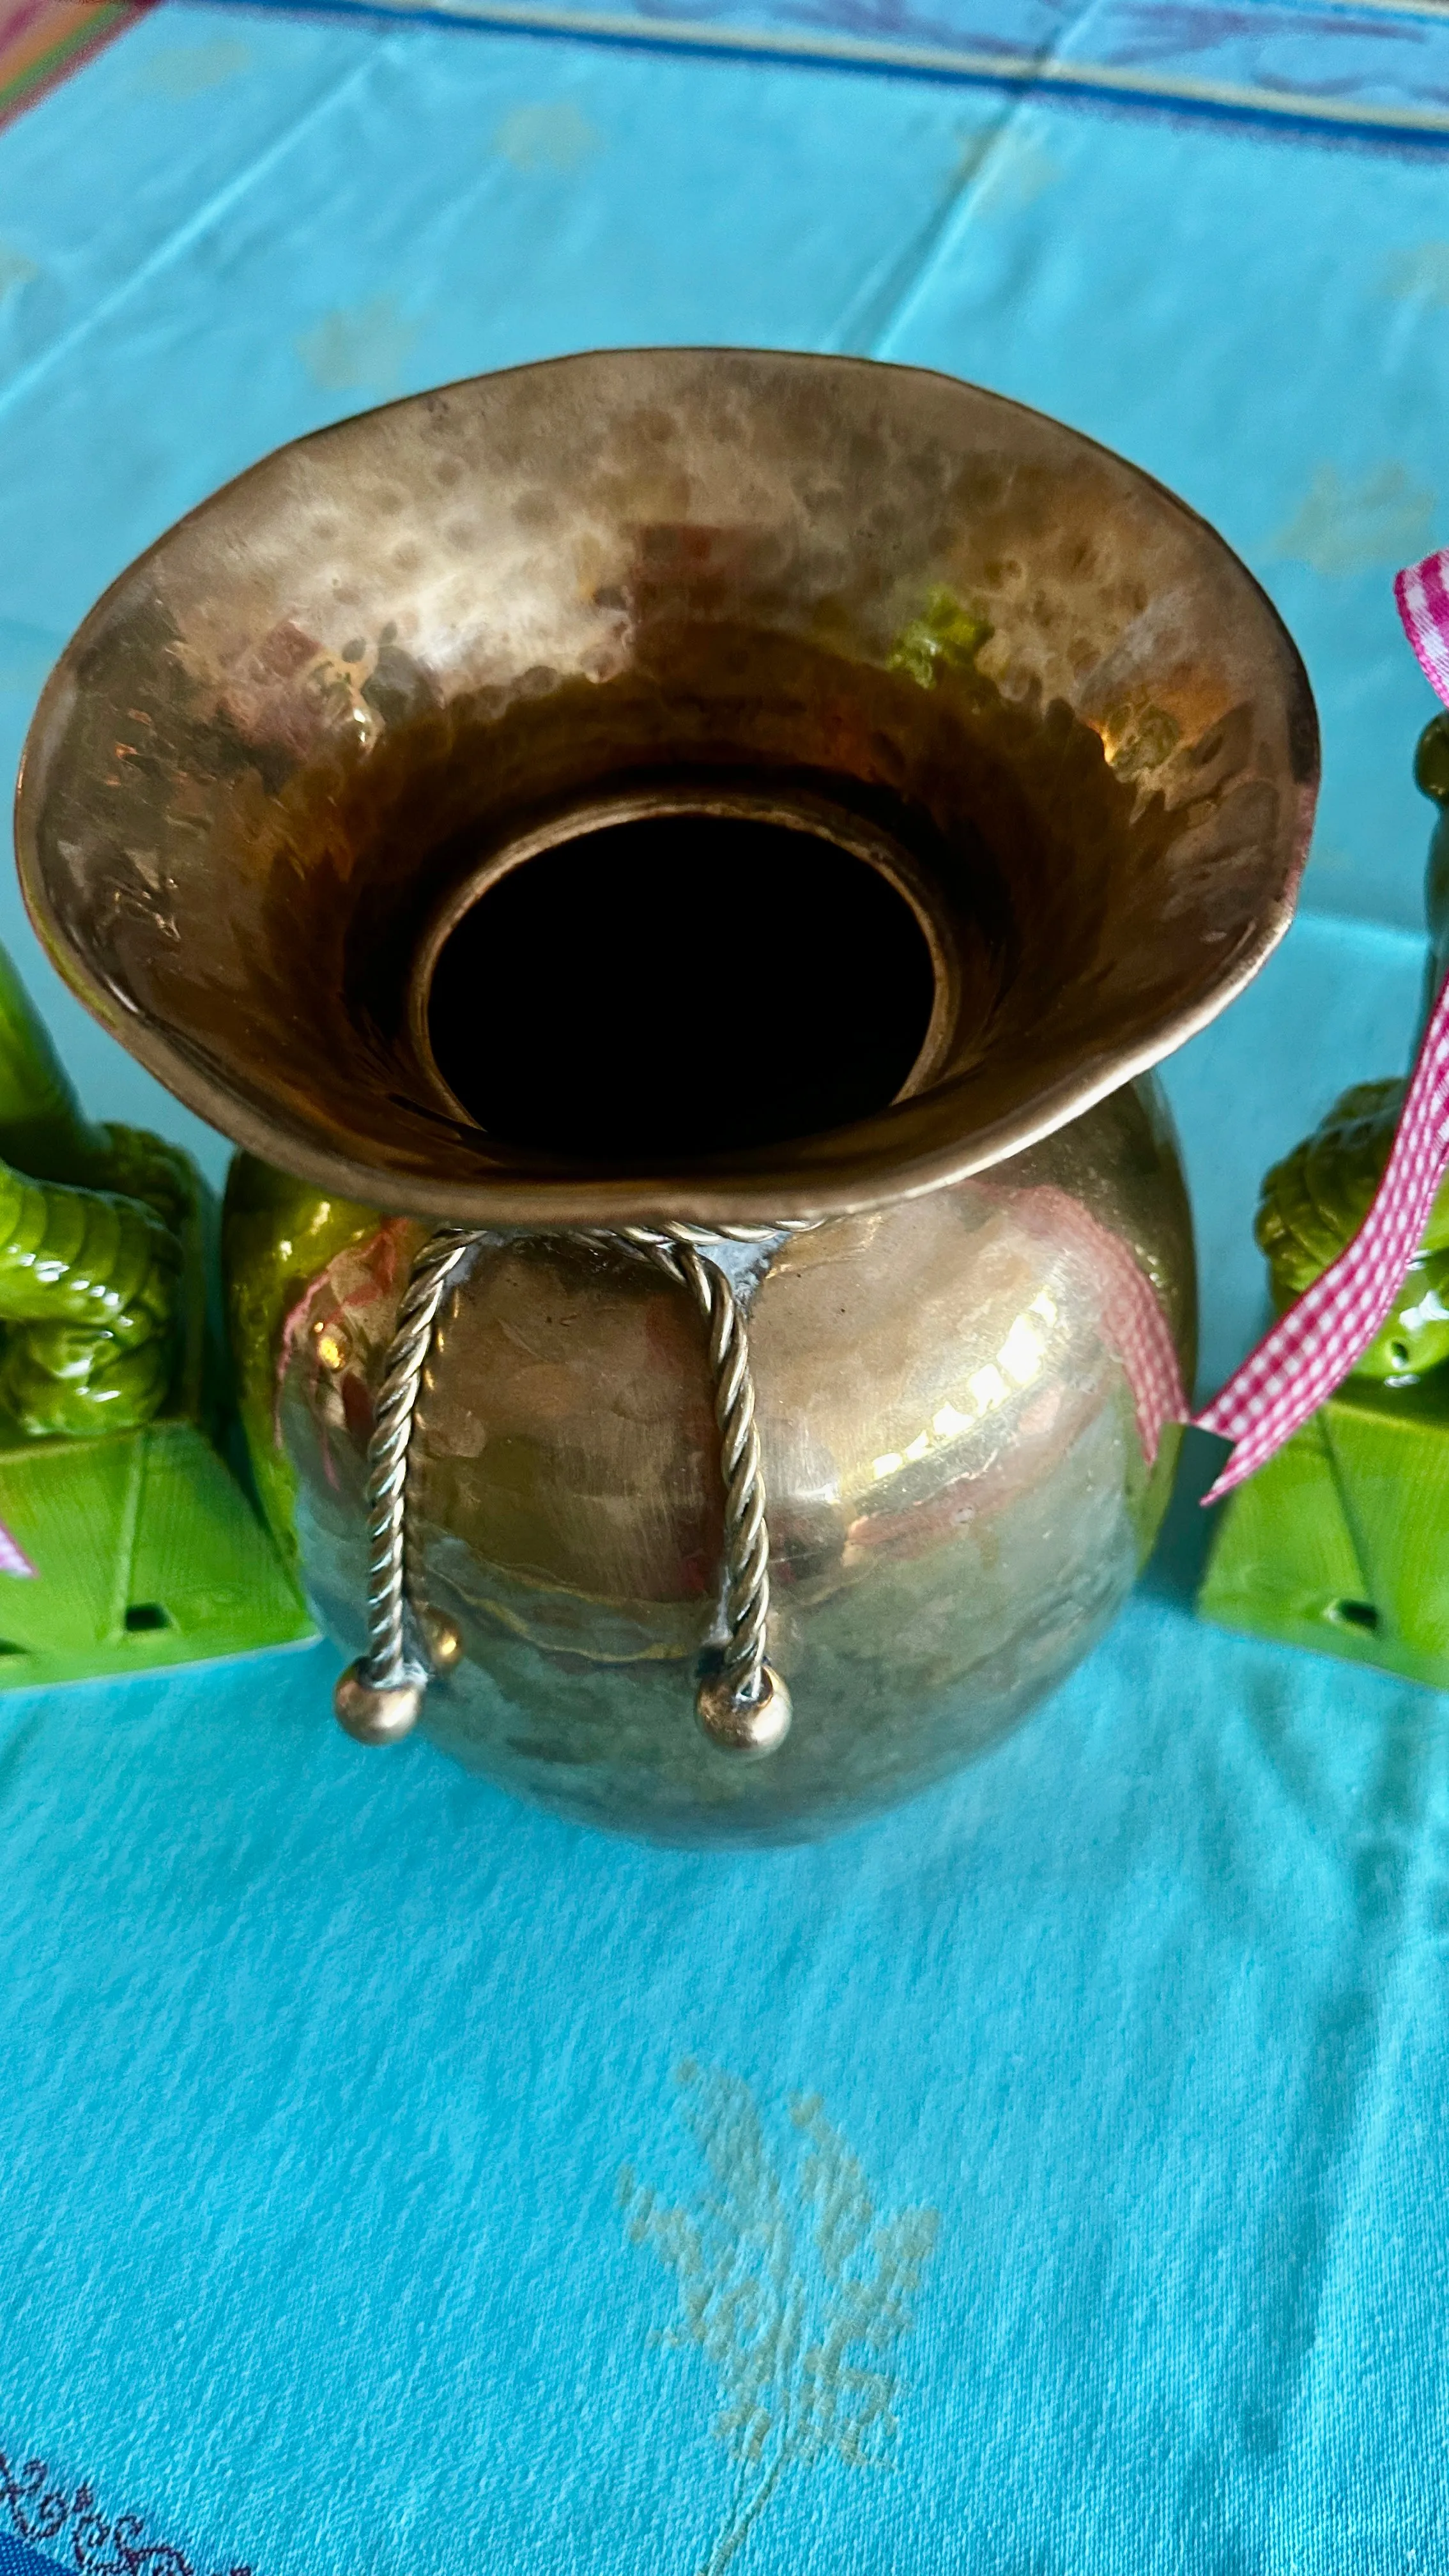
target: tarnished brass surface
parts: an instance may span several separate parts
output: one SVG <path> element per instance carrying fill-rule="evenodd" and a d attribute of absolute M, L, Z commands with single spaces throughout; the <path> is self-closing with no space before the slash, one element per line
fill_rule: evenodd
<path fill-rule="evenodd" d="M 465 1762 L 569 1814 L 669 1839 L 750 1842 L 820 1832 L 924 1785 L 997 1736 L 1075 1663 L 1118 1606 L 1162 1513 L 1172 1438 L 1153 1466 L 1139 1327 L 1145 1278 L 1191 1383 L 1193 1252 L 1177 1157 L 1148 1068 L 1231 999 L 1286 927 L 1311 827 L 1318 745 L 1305 674 L 1271 606 L 1217 536 L 1148 478 L 1057 424 L 951 379 L 850 360 L 683 350 L 590 355 L 458 385 L 343 424 L 270 458 L 175 529 L 99 603 L 45 691 L 22 770 L 17 831 L 26 901 L 63 974 L 138 1058 L 244 1147 L 228 1205 L 229 1290 L 247 1426 L 266 1507 L 339 1641 L 363 1646 L 365 1447 L 409 1262 L 439 1221 L 486 1226 L 491 1239 L 442 1311 L 410 1453 L 411 1559 L 437 1653 L 422 1723 Z M 485 1132 L 434 1061 L 429 996 L 453 925 L 484 922 L 507 874 L 601 821 L 684 809 L 822 836 L 896 886 L 929 950 L 919 1042 L 896 1031 L 892 1097 L 817 1132 L 675 1156 L 574 1154 Z M 683 1221 L 714 1227 L 807 1221 L 766 1260 L 741 1252 L 772 1545 L 768 1660 L 782 1683 L 774 1748 L 749 1761 L 708 1741 L 693 1712 L 721 1584 L 720 1440 L 699 1316 L 675 1279 L 580 1230 Z M 657 1030 L 660 1086 L 701 1046 L 760 1064 L 792 1008 L 772 953 L 770 898 L 747 910 L 723 870 L 701 904 L 699 984 L 618 993 L 631 1027 Z M 873 1009 L 860 1005 L 839 1046 L 867 1063 Z"/>
<path fill-rule="evenodd" d="M 446 1311 L 421 1409 L 416 1535 L 430 1600 L 459 1633 L 463 1655 L 428 1690 L 424 1727 L 470 1767 L 579 1818 L 673 1840 L 758 1842 L 821 1833 L 924 1786 L 997 1737 L 1072 1667 L 1118 1609 L 1158 1524 L 1170 1477 L 1172 1437 L 1149 1475 L 1115 1323 L 1127 1264 L 1155 1281 L 1190 1379 L 1193 1341 L 1191 1229 L 1171 1134 L 1151 1079 L 1122 1091 L 1048 1142 L 984 1177 L 822 1227 L 774 1255 L 754 1305 L 751 1336 L 770 1507 L 774 1602 L 771 1654 L 794 1700 L 789 1736 L 767 1759 L 747 1763 L 708 1744 L 692 1715 L 696 1657 L 713 1612 L 721 1541 L 717 1453 L 703 1336 L 687 1296 L 644 1263 L 565 1240 L 514 1237 L 487 1254 Z M 372 1400 L 420 1225 L 352 1214 L 343 1247 L 289 1310 L 277 1423 L 298 1479 L 296 1522 L 309 1581 L 327 1625 L 351 1652 L 361 1646 L 365 1559 L 361 1497 Z M 242 1171 L 230 1231 L 242 1296 L 264 1267 L 262 1243 L 291 1239 L 298 1206 Z M 276 1340 L 240 1335 L 248 1415 L 264 1455 L 272 1436 Z"/>
<path fill-rule="evenodd" d="M 599 352 L 462 383 L 335 426 L 266 460 L 183 522 L 114 586 L 75 637 L 42 699 L 24 759 L 17 824 L 25 898 L 59 969 L 113 1033 L 193 1108 L 255 1151 L 330 1188 L 418 1213 L 517 1224 L 764 1220 L 864 1208 L 987 1166 L 1055 1127 L 1201 1027 L 1252 974 L 1285 926 L 1306 848 L 1318 757 L 1302 665 L 1271 606 L 1223 542 L 1149 478 L 1053 421 L 946 377 L 865 362 L 754 351 Z M 420 936 L 467 866 L 454 836 L 486 826 L 501 848 L 565 800 L 708 767 L 834 798 L 906 835 L 928 873 L 960 978 L 956 1023 L 931 1084 L 840 1130 L 680 1168 L 578 1172 L 449 1117 L 416 1053 L 406 998 Z"/>

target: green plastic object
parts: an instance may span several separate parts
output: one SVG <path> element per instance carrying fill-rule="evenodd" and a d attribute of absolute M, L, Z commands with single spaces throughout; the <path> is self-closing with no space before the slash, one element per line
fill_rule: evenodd
<path fill-rule="evenodd" d="M 0 1446 L 0 1506 L 8 1529 L 36 1569 L 35 1579 L 0 1573 L 0 1690 L 227 1656 L 308 1639 L 315 1633 L 304 1603 L 228 1467 L 199 1422 L 162 1417 L 139 1429 L 84 1440 Z"/>
<path fill-rule="evenodd" d="M 1315 1132 L 1266 1175 L 1254 1234 L 1269 1263 L 1270 1284 L 1277 1310 L 1282 1313 L 1344 1248 L 1368 1212 L 1391 1147 L 1406 1085 L 1402 1079 L 1358 1084 L 1338 1098 Z M 1354 1376 L 1407 1386 L 1449 1359 L 1449 1189 L 1446 1185 L 1436 1201 L 1420 1245 L 1384 1326 L 1358 1362 Z"/>
<path fill-rule="evenodd" d="M 1225 1504 L 1198 1603 L 1202 1616 L 1229 1629 L 1378 1666 L 1437 1688 L 1449 1688 L 1449 1371 L 1440 1370 L 1409 1390 L 1353 1378 Z"/>
<path fill-rule="evenodd" d="M 1393 1311 L 1351 1378 L 1277 1454 L 1234 1493 L 1222 1511 L 1198 1602 L 1202 1616 L 1234 1630 L 1373 1664 L 1434 1688 L 1449 1685 L 1449 1191 L 1441 1192 Z M 1350 1239 L 1367 1211 L 1389 1150 L 1405 1083 L 1392 1080 L 1360 1084 L 1340 1097 L 1311 1136 L 1266 1175 L 1255 1231 L 1280 1311 L 1321 1273 Z M 1439 716 L 1425 729 L 1416 753 L 1416 781 L 1441 809 L 1430 849 L 1425 895 L 1431 946 L 1425 1012 L 1449 969 L 1449 717 Z"/>
<path fill-rule="evenodd" d="M 144 1131 L 87 1122 L 8 957 L 0 952 L 0 1565 L 0 1620 L 0 1689 L 124 1672 L 300 1641 L 315 1633 L 300 1592 L 217 1444 L 226 1431 L 221 1369 L 207 1319 L 207 1263 L 211 1210 L 190 1158 Z"/>

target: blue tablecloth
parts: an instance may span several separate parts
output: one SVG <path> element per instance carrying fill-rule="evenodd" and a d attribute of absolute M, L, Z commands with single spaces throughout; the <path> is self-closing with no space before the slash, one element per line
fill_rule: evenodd
<path fill-rule="evenodd" d="M 0 1702 L 0 2525 L 63 2566 L 137 2576 L 476 2576 L 476 2571 L 763 2576 L 1409 2576 L 1449 2567 L 1449 2057 L 1449 1702 L 1386 1679 L 1208 1632 L 1187 1607 L 1200 1534 L 1190 1507 L 1113 1636 L 1034 1722 L 946 1791 L 833 1845 L 744 1859 L 669 1855 L 596 1838 L 515 1807 L 421 1745 L 365 1755 L 332 1728 L 327 1649 Z M 1397 634 L 1388 574 L 1448 531 L 1449 147 L 1387 122 L 1374 140 L 1284 114 L 1196 115 L 1169 105 L 668 45 L 166 5 L 0 140 L 0 758 L 12 763 L 45 665 L 102 584 L 174 515 L 273 443 L 401 389 L 586 343 L 697 339 L 850 348 L 942 366 L 1027 398 L 1126 450 L 1215 519 L 1269 585 L 1306 651 L 1325 723 L 1325 797 L 1302 918 L 1260 983 L 1170 1069 L 1199 1214 L 1209 1383 L 1252 1339 L 1263 1295 L 1249 1229 L 1258 1173 L 1346 1080 L 1403 1063 L 1420 978 L 1419 889 L 1427 818 L 1407 771 L 1429 696 Z M 43 967 L 7 887 L 0 920 L 98 1111 L 142 1117 L 224 1154 L 83 1020 Z M 1419 99 L 1449 95 L 1449 23 L 1422 9 L 1358 11 L 1363 37 L 1413 48 Z M 1313 19 L 1251 0 L 1222 29 L 1307 45 Z"/>

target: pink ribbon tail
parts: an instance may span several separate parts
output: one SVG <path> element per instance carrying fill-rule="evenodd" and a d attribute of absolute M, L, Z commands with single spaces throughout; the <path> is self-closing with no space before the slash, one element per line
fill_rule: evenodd
<path fill-rule="evenodd" d="M 0 1523 L 0 1572 L 23 1577 L 37 1577 L 38 1570 L 29 1560 L 4 1525 Z"/>
<path fill-rule="evenodd" d="M 1394 576 L 1394 593 L 1404 631 L 1426 678 L 1441 700 L 1449 704 L 1449 547 L 1438 551 Z"/>
<path fill-rule="evenodd" d="M 1449 1167 L 1449 989 L 1439 995 L 1419 1050 L 1386 1167 L 1370 1209 L 1348 1246 L 1271 1329 L 1204 1411 L 1194 1418 L 1198 1426 L 1232 1440 L 1233 1454 L 1203 1501 L 1219 1500 L 1271 1457 L 1352 1371 L 1389 1316 Z M 1449 548 L 1398 574 L 1394 590 L 1406 634 L 1426 676 L 1441 698 L 1449 704 Z"/>

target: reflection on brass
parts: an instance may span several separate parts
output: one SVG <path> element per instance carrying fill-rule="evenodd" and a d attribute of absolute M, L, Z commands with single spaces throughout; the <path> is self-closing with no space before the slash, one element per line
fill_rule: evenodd
<path fill-rule="evenodd" d="M 590 355 L 462 384 L 343 424 L 268 459 L 170 533 L 92 612 L 45 691 L 27 750 L 18 809 L 21 876 L 41 936 L 80 997 L 179 1096 L 251 1150 L 232 1187 L 230 1259 L 244 1405 L 269 1506 L 336 1634 L 357 1650 L 368 1580 L 361 1490 L 375 1394 L 412 1258 L 440 1222 L 484 1229 L 484 1247 L 445 1301 L 420 1385 L 407 1474 L 415 1595 L 459 1642 L 427 1693 L 425 1726 L 467 1761 L 570 1813 L 676 1839 L 758 1840 L 822 1830 L 938 1777 L 1024 1712 L 1085 1650 L 1120 1601 L 1160 1516 L 1170 1464 L 1142 1392 L 1142 1296 L 1191 1375 L 1193 1259 L 1177 1159 L 1148 1068 L 1231 999 L 1287 926 L 1312 819 L 1317 734 L 1303 669 L 1270 605 L 1220 539 L 1145 476 L 1053 422 L 946 378 L 861 361 L 693 350 Z M 731 1760 L 691 1716 L 719 1632 L 720 1462 L 704 1336 L 681 1286 L 584 1232 L 683 1221 L 708 1228 L 810 1222 L 767 1257 L 739 1247 L 771 1537 L 769 1658 L 794 1714 L 768 1761 Z M 462 938 L 556 1083 L 561 1120 L 476 1123 Z M 922 1020 L 848 939 L 860 865 L 895 890 L 930 958 Z M 601 926 L 526 908 L 530 873 L 570 857 Z M 804 1133 L 770 1116 L 773 1063 L 814 1106 Z M 641 1146 L 651 1102 L 674 1111 L 679 1148 Z M 769 824 L 782 872 L 750 873 L 748 829 Z M 452 971 L 449 1076 L 434 1046 L 445 972 Z M 584 1145 L 561 1112 L 605 1102 Z M 885 1091 L 860 1103 L 860 1069 L 879 1058 Z"/>
<path fill-rule="evenodd" d="M 430 1666 L 437 1672 L 446 1672 L 455 1665 L 462 1651 L 462 1639 L 457 1629 L 451 1621 L 434 1611 L 427 1611 L 420 1616 L 419 1623 L 423 1633 L 423 1641 Z"/>

